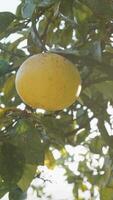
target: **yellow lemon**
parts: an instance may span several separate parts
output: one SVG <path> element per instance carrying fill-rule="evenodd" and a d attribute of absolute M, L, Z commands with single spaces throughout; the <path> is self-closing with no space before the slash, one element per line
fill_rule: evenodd
<path fill-rule="evenodd" d="M 42 53 L 40 54 L 34 55 L 30 57 L 22 64 L 17 72 L 16 77 L 16 88 L 19 95 L 24 102 L 30 106 L 34 108 L 39 108 L 44 109 L 50 111 L 61 110 L 73 104 L 78 97 L 80 93 L 81 88 L 81 84 L 80 75 L 75 65 L 65 58 L 57 54 L 51 53 Z"/>

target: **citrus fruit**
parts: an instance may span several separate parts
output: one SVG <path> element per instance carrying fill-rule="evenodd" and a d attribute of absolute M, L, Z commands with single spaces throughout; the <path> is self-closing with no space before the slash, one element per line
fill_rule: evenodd
<path fill-rule="evenodd" d="M 16 80 L 15 80 L 17 92 L 23 101 L 30 106 L 34 108 L 39 108 L 44 109 L 50 111 L 61 110 L 69 106 L 74 103 L 74 102 L 78 97 L 80 93 L 81 87 L 81 82 L 79 73 L 75 65 L 65 58 L 57 54 L 53 53 L 40 53 L 42 54 L 37 54 L 30 57 L 26 60 L 24 62 L 20 67 L 16 75 Z"/>

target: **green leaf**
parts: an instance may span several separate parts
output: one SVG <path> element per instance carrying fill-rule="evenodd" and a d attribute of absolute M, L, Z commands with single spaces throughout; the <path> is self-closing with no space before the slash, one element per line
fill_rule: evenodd
<path fill-rule="evenodd" d="M 6 185 L 0 175 L 0 198 L 2 198 L 9 190 L 11 188 Z"/>
<path fill-rule="evenodd" d="M 23 192 L 20 188 L 17 187 L 13 189 L 9 192 L 9 200 L 25 200 L 27 198 L 27 194 Z"/>
<path fill-rule="evenodd" d="M 113 5 L 112 1 L 107 2 L 106 0 L 101 1 L 97 0 L 91 0 L 93 1 L 87 0 L 83 0 L 83 2 L 87 4 L 87 5 L 93 12 L 95 14 L 102 19 L 102 18 L 105 19 L 111 19 L 113 16 L 113 12 L 112 14 L 113 10 Z"/>
<path fill-rule="evenodd" d="M 9 112 L 7 108 L 2 109 L 1 107 L 0 112 L 0 129 L 4 128 L 2 127 L 6 127 L 10 126 L 10 123 L 12 126 L 13 121 L 12 123 L 13 118 L 13 114 L 12 116 L 7 114 L 11 113 L 10 112 L 10 110 Z M 4 139 L 7 134 L 3 134 L 5 133 L 1 131 L 0 136 L 1 140 L 3 137 Z"/>
<path fill-rule="evenodd" d="M 44 145 L 45 144 L 41 143 L 40 133 L 39 133 L 38 129 L 36 129 L 31 121 L 26 119 L 20 119 L 15 126 L 14 129 L 11 129 L 10 132 L 14 132 L 16 133 L 14 137 L 10 139 L 10 143 L 11 141 L 16 146 L 20 148 L 24 155 L 26 162 L 26 163 L 36 165 L 42 165 L 44 161 L 44 151 L 45 153 Z"/>
<path fill-rule="evenodd" d="M 27 48 L 30 53 L 31 54 L 35 54 L 43 52 L 42 51 L 42 48 L 41 50 L 40 45 L 39 47 L 36 43 L 36 38 L 33 38 L 32 33 L 30 32 L 27 39 Z"/>
<path fill-rule="evenodd" d="M 56 161 L 51 151 L 49 149 L 47 152 L 46 150 L 45 156 L 44 165 L 48 167 L 50 169 L 54 169 L 54 168 L 56 165 Z"/>
<path fill-rule="evenodd" d="M 96 154 L 101 154 L 102 152 L 102 148 L 104 145 L 104 143 L 101 137 L 99 136 L 96 137 L 91 140 L 91 145 L 90 143 L 89 147 L 91 151 L 92 152 Z"/>
<path fill-rule="evenodd" d="M 73 30 L 71 26 L 66 26 L 63 30 L 59 30 L 55 33 L 57 34 L 54 34 L 53 39 L 54 42 L 55 40 L 56 45 L 59 45 L 66 48 L 66 46 L 70 44 L 71 41 L 72 43 L 72 38 Z M 56 36 L 56 40 L 55 38 Z"/>
<path fill-rule="evenodd" d="M 4 143 L 1 148 L 0 155 L 0 174 L 2 178 L 7 186 L 11 186 L 17 183 L 21 177 L 23 173 L 25 162 L 24 156 L 23 155 L 19 148 L 17 148 L 17 147 L 13 145 L 8 143 Z"/>
<path fill-rule="evenodd" d="M 12 22 L 15 18 L 15 15 L 10 12 L 0 12 L 0 33 L 4 32 L 4 30 L 5 32 L 7 28 Z"/>
<path fill-rule="evenodd" d="M 100 41 L 94 41 L 91 49 L 90 48 L 90 53 L 91 53 L 94 59 L 100 62 L 102 61 L 102 54 L 101 45 Z"/>
<path fill-rule="evenodd" d="M 16 48 L 13 53 L 15 56 L 12 56 L 11 61 L 12 61 L 14 66 L 15 66 L 15 68 L 19 66 L 24 62 L 27 57 L 25 53 L 22 49 L 18 49 Z"/>
<path fill-rule="evenodd" d="M 22 191 L 26 191 L 28 188 L 31 182 L 34 178 L 36 172 L 37 166 L 37 165 L 26 164 L 24 170 L 23 176 L 22 177 L 19 181 L 17 185 L 21 188 Z"/>
<path fill-rule="evenodd" d="M 74 175 L 69 175 L 67 179 L 68 183 L 71 184 L 75 182 L 76 176 Z"/>
<path fill-rule="evenodd" d="M 112 101 L 113 97 L 113 91 L 112 93 L 113 89 L 113 81 L 106 81 L 99 83 L 95 84 L 95 88 L 101 93 L 103 94 L 104 99 L 106 99 L 110 100 L 111 99 Z"/>
<path fill-rule="evenodd" d="M 74 12 L 75 16 L 77 20 L 79 23 L 83 23 L 91 17 L 93 13 L 92 12 L 85 4 L 81 3 L 78 1 L 75 3 Z"/>
<path fill-rule="evenodd" d="M 62 113 L 59 119 L 53 116 L 45 116 L 41 119 L 47 133 L 50 138 L 54 141 L 60 145 L 60 144 L 64 144 L 65 140 L 65 136 L 68 135 L 69 137 L 70 132 L 74 129 L 75 121 L 73 121 L 72 116 L 63 113 L 63 115 Z"/>
<path fill-rule="evenodd" d="M 78 196 L 78 192 L 80 184 L 81 183 L 76 183 L 75 185 L 74 183 L 73 190 L 73 196 L 76 198 L 73 200 L 77 200 L 75 199 L 80 200 Z"/>
<path fill-rule="evenodd" d="M 84 40 L 84 43 L 86 39 L 88 34 L 89 29 L 88 24 L 89 23 L 85 22 L 81 24 L 81 23 L 78 24 L 76 32 L 76 36 L 78 40 L 83 42 Z"/>
<path fill-rule="evenodd" d="M 100 196 L 101 200 L 113 200 L 113 188 L 106 187 L 106 188 L 101 189 L 100 192 Z"/>
<path fill-rule="evenodd" d="M 20 37 L 13 42 L 9 42 L 7 48 L 8 51 L 12 51 L 15 55 L 16 51 L 20 50 L 21 51 L 23 50 L 18 49 L 18 45 L 24 40 L 25 40 L 24 36 L 22 37 Z"/>
<path fill-rule="evenodd" d="M 99 119 L 98 126 L 104 141 L 104 142 L 112 148 L 113 148 L 113 135 L 110 136 L 110 134 L 109 136 L 106 128 L 104 124 L 104 121 L 101 119 Z"/>
<path fill-rule="evenodd" d="M 108 182 L 107 187 L 112 188 L 113 186 L 113 172 L 111 172 L 110 177 Z"/>
<path fill-rule="evenodd" d="M 87 110 L 84 110 L 82 106 L 81 108 L 77 110 L 77 112 L 76 116 L 77 122 L 80 127 L 84 128 L 85 125 L 85 127 L 88 126 L 89 128 L 89 119 Z"/>
<path fill-rule="evenodd" d="M 21 22 L 16 20 L 15 22 L 15 20 L 8 26 L 7 31 L 3 31 L 5 32 L 0 33 L 0 39 L 5 38 L 3 37 L 8 37 L 9 35 L 13 33 L 17 33 L 22 30 L 22 29 L 26 27 L 26 24 L 23 22 Z M 8 54 L 7 50 L 6 53 Z M 11 55 L 11 52 L 10 53 Z"/>
<path fill-rule="evenodd" d="M 15 76 L 14 74 L 9 76 L 8 77 L 4 83 L 3 88 L 2 86 L 2 91 L 4 94 L 5 95 L 1 96 L 0 101 L 1 99 L 1 103 L 2 103 L 9 107 L 9 106 L 13 106 L 18 105 L 18 103 L 22 102 L 21 101 L 18 95 L 17 94 L 15 86 Z M 14 98 L 13 102 L 12 99 L 12 98 Z"/>
<path fill-rule="evenodd" d="M 8 62 L 4 60 L 0 60 L 0 76 L 4 75 L 6 72 L 7 74 L 7 72 L 10 68 L 10 66 Z"/>
<path fill-rule="evenodd" d="M 73 0 L 69 0 L 69 1 L 62 0 L 61 3 L 60 7 L 60 11 L 63 15 L 71 18 L 72 16 L 72 10 Z"/>
<path fill-rule="evenodd" d="M 15 75 L 11 75 L 6 81 L 3 88 L 2 92 L 4 93 L 6 99 L 9 98 L 13 97 L 12 96 L 13 91 L 15 84 Z"/>
<path fill-rule="evenodd" d="M 22 11 L 21 13 L 22 8 L 22 4 L 23 3 L 19 4 L 16 10 L 16 14 L 17 18 L 22 19 Z"/>
<path fill-rule="evenodd" d="M 75 138 L 76 142 L 76 145 L 80 145 L 80 143 L 84 142 L 87 136 L 88 135 L 86 130 L 82 130 L 84 131 L 80 131 L 80 133 L 76 135 L 76 140 Z"/>
<path fill-rule="evenodd" d="M 52 5 L 57 2 L 55 1 L 57 0 L 39 0 L 37 4 L 38 7 L 47 7 Z M 37 1 L 36 0 L 36 2 L 37 2 Z"/>
<path fill-rule="evenodd" d="M 35 5 L 33 0 L 26 0 L 24 4 L 23 2 L 22 10 L 22 14 L 23 18 L 31 18 L 35 9 L 36 5 Z"/>

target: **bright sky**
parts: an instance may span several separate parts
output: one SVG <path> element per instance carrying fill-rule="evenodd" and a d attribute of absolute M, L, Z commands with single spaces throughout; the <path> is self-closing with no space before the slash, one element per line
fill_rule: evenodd
<path fill-rule="evenodd" d="M 14 13 L 15 13 L 17 5 L 20 3 L 20 0 L 1 0 L 0 8 L 0 12 L 3 11 L 1 12 L 6 11 L 10 11 Z"/>

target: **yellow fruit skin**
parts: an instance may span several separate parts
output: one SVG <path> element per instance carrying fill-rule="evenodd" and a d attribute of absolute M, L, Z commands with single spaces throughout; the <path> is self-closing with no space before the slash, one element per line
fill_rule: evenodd
<path fill-rule="evenodd" d="M 41 108 L 50 111 L 61 110 L 71 105 L 78 97 L 80 92 L 81 82 L 79 73 L 75 65 L 65 58 L 59 55 L 51 53 L 42 53 L 40 54 L 34 55 L 28 58 L 20 67 L 16 75 L 16 80 L 15 82 L 17 91 L 22 100 L 27 104 L 34 108 Z"/>

